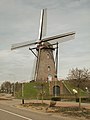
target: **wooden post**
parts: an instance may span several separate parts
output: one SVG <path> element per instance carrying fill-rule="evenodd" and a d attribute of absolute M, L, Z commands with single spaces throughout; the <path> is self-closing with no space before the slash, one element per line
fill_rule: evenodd
<path fill-rule="evenodd" d="M 43 103 L 43 82 L 41 85 L 42 89 L 41 87 L 42 91 L 42 94 L 41 92 L 42 98 L 42 105 Z"/>
<path fill-rule="evenodd" d="M 22 84 L 22 104 L 24 104 L 24 89 L 23 91 L 24 87 L 23 82 Z"/>

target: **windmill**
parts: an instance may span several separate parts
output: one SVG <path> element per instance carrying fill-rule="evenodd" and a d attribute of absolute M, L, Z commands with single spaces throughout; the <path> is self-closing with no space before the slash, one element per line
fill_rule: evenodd
<path fill-rule="evenodd" d="M 36 42 L 32 42 L 30 41 L 14 44 L 12 45 L 11 50 L 12 50 L 28 46 L 30 47 L 29 50 L 34 54 L 37 59 L 36 64 L 35 73 L 34 77 L 35 81 L 45 81 L 49 80 L 50 81 L 54 81 L 56 76 L 57 79 L 57 74 L 58 58 L 58 44 L 62 42 L 66 42 L 65 41 L 73 39 L 75 35 L 75 32 L 71 32 L 58 35 L 45 38 L 44 36 L 46 35 L 46 23 L 47 13 L 47 9 L 42 9 L 41 12 L 40 24 L 39 31 L 39 36 Z M 54 58 L 53 51 L 55 51 L 56 49 L 56 58 Z M 32 46 L 36 45 L 35 46 L 35 47 Z"/>

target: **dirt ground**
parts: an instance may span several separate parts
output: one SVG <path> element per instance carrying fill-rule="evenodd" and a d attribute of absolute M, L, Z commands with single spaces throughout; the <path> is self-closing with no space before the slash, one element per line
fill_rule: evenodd
<path fill-rule="evenodd" d="M 79 109 L 79 103 L 73 102 L 62 102 L 60 101 L 56 102 L 55 106 L 51 107 L 50 105 L 50 101 L 46 100 L 43 101 L 43 103 L 42 105 L 42 101 L 38 100 L 31 100 L 29 101 L 25 101 L 25 104 L 20 104 L 20 108 L 21 107 L 32 110 L 36 112 L 50 113 L 59 117 L 60 115 L 60 117 L 69 118 L 66 120 L 90 120 L 90 103 L 82 103 L 81 105 L 81 109 Z"/>

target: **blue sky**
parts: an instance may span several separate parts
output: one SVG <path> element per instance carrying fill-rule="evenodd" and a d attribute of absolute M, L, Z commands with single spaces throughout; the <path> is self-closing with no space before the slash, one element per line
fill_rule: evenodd
<path fill-rule="evenodd" d="M 66 32 L 75 31 L 76 35 L 74 40 L 62 43 L 59 46 L 59 58 L 58 77 L 61 78 L 66 78 L 71 68 L 75 68 L 77 67 L 81 69 L 85 67 L 86 68 L 90 70 L 90 0 L 38 0 L 2 0 L 4 1 L 0 1 L 0 83 L 6 80 L 17 81 L 28 80 L 32 79 L 33 75 L 33 70 L 35 63 L 35 59 L 33 55 L 28 49 L 28 47 L 12 51 L 10 50 L 11 44 L 19 42 L 21 42 L 29 40 L 33 41 L 37 40 L 38 36 L 39 22 L 40 14 L 40 10 L 43 8 L 47 8 L 47 33 L 46 37 L 49 36 L 60 34 Z"/>

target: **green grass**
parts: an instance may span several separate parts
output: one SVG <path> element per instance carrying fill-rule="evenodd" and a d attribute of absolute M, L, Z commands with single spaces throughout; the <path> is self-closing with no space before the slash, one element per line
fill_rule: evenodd
<path fill-rule="evenodd" d="M 24 83 L 23 94 L 25 99 L 41 99 L 42 93 L 42 88 L 41 84 L 42 84 L 41 82 L 32 82 L 28 83 Z M 43 88 L 43 92 L 44 100 L 49 94 L 49 90 L 48 83 L 43 83 Z M 16 94 L 17 98 L 22 98 L 21 91 L 21 90 Z"/>
<path fill-rule="evenodd" d="M 41 99 L 42 97 L 42 88 L 41 84 L 42 84 L 41 82 L 31 82 L 27 83 L 24 83 L 24 93 L 23 91 L 24 95 L 24 99 Z M 44 99 L 50 99 L 51 97 L 49 94 L 49 84 L 47 83 L 43 83 L 43 93 L 45 93 L 43 95 Z M 71 84 L 69 83 L 71 82 L 65 81 L 64 80 L 65 87 L 66 85 L 72 95 L 74 95 L 73 90 L 74 89 L 76 89 L 78 92 L 78 88 Z M 18 98 L 22 98 L 22 93 L 21 89 L 16 93 L 16 97 Z M 86 92 L 81 89 L 80 90 L 80 94 L 81 96 L 85 96 L 86 94 Z"/>
<path fill-rule="evenodd" d="M 24 86 L 24 97 L 27 98 L 34 98 L 32 97 L 36 98 L 38 94 L 39 91 L 34 87 L 36 87 L 34 83 L 25 83 Z"/>
<path fill-rule="evenodd" d="M 73 94 L 74 94 L 73 92 L 73 88 L 74 89 L 78 91 L 78 87 L 73 86 L 75 85 L 70 84 L 70 82 L 66 81 L 64 81 L 64 83 L 68 88 L 71 92 Z M 86 92 L 81 89 L 80 90 L 80 94 L 81 96 L 85 96 L 86 94 Z"/>

